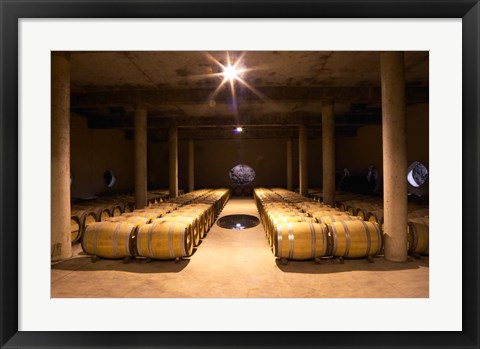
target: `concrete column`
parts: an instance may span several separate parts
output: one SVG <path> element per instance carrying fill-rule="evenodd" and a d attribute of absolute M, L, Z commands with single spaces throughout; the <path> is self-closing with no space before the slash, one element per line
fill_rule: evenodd
<path fill-rule="evenodd" d="M 322 101 L 322 145 L 323 167 L 323 200 L 324 204 L 334 206 L 335 202 L 335 134 L 334 111 L 334 106 L 333 101 Z"/>
<path fill-rule="evenodd" d="M 177 126 L 174 122 L 170 127 L 169 132 L 169 184 L 170 198 L 176 198 L 178 195 L 178 130 Z"/>
<path fill-rule="evenodd" d="M 287 141 L 286 148 L 287 146 L 286 154 L 287 160 L 286 158 L 287 176 L 287 190 L 292 191 L 293 191 L 293 142 L 291 138 L 290 137 Z"/>
<path fill-rule="evenodd" d="M 404 73 L 404 52 L 384 52 L 380 54 L 381 72 L 382 118 L 383 151 L 384 197 L 384 222 L 385 238 L 384 243 L 386 259 L 395 262 L 403 262 L 407 260 L 407 180 L 406 129 L 405 82 Z"/>
<path fill-rule="evenodd" d="M 305 125 L 300 125 L 299 130 L 299 189 L 300 195 L 307 197 L 308 195 L 308 170 L 307 137 L 307 133 Z"/>
<path fill-rule="evenodd" d="M 194 191 L 194 141 L 191 137 L 189 140 L 188 147 L 188 191 L 190 192 Z"/>
<path fill-rule="evenodd" d="M 142 107 L 137 107 L 135 111 L 134 120 L 134 150 L 135 162 L 134 166 L 135 174 L 134 172 L 135 182 L 135 206 L 137 209 L 141 209 L 147 206 L 147 111 Z"/>
<path fill-rule="evenodd" d="M 70 58 L 68 54 L 64 53 L 52 53 L 51 58 L 51 260 L 56 261 L 70 258 L 72 254 L 70 227 L 70 214 L 71 216 L 70 201 Z"/>

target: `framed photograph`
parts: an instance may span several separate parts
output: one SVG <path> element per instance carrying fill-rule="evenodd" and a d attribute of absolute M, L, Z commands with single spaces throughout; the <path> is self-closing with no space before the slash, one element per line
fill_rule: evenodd
<path fill-rule="evenodd" d="M 478 155 L 480 6 L 477 1 L 336 1 L 313 0 L 299 3 L 292 1 L 120 1 L 0 1 L 2 35 L 0 50 L 1 99 L 0 258 L 0 348 L 100 347 L 165 348 L 225 347 L 350 348 L 379 346 L 389 348 L 478 348 L 479 306 Z M 184 52 L 209 52 L 206 57 L 226 70 L 215 73 L 233 86 L 236 76 L 246 95 L 264 96 L 254 85 L 261 85 L 268 95 L 302 92 L 301 88 L 330 81 L 332 89 L 314 89 L 325 96 L 350 75 L 356 74 L 355 67 L 343 68 L 344 76 L 333 73 L 323 80 L 289 81 L 290 89 L 279 91 L 274 75 L 320 69 L 309 61 L 308 51 L 316 54 L 315 61 L 324 59 L 317 52 L 335 52 L 340 56 L 363 51 L 362 65 L 370 65 L 372 53 L 403 51 L 410 68 L 407 95 L 412 92 L 427 107 L 418 112 L 429 135 L 423 142 L 429 167 L 431 247 L 425 273 L 418 277 L 418 285 L 402 289 L 394 278 L 389 279 L 390 296 L 368 296 L 355 290 L 344 296 L 320 296 L 307 290 L 309 284 L 296 284 L 294 275 L 288 280 L 290 289 L 305 288 L 302 299 L 280 291 L 242 297 L 234 292 L 224 297 L 212 287 L 213 296 L 168 296 L 188 292 L 188 286 L 167 277 L 172 287 L 156 299 L 144 287 L 140 296 L 83 289 L 75 290 L 75 278 L 91 278 L 74 263 L 64 268 L 55 268 L 51 254 L 51 147 L 57 134 L 52 131 L 53 55 L 67 54 L 79 69 L 73 71 L 71 78 L 75 86 L 70 103 L 77 126 L 102 129 L 102 108 L 115 117 L 118 128 L 123 126 L 121 113 L 138 113 L 110 105 L 97 107 L 93 91 L 101 93 L 104 100 L 114 96 L 102 90 L 113 77 L 138 90 L 135 81 L 144 80 L 163 92 L 158 82 L 167 77 L 156 70 L 146 72 L 140 61 L 165 66 L 172 61 L 192 62 Z M 273 65 L 280 51 L 286 65 L 257 79 L 244 80 L 236 71 L 227 76 L 230 55 L 222 62 L 223 52 L 231 52 L 240 61 L 251 53 L 251 61 L 260 66 L 263 59 Z M 268 158 L 280 154 L 276 147 L 257 163 L 231 164 L 222 170 L 244 190 L 244 178 L 269 181 L 258 168 L 269 167 Z M 181 83 L 205 89 L 213 87 L 206 81 L 184 82 L 186 71 L 172 63 L 171 68 Z M 102 172 L 107 187 L 124 185 L 115 167 Z M 316 114 L 310 107 L 298 102 L 286 118 Z M 380 106 L 358 106 L 366 116 L 366 108 L 381 119 Z M 61 279 L 70 281 L 70 293 L 52 285 Z M 356 87 L 368 86 L 371 76 L 359 74 Z M 123 54 L 136 72 L 112 59 Z M 107 135 L 107 141 L 115 142 L 121 151 L 127 141 Z M 155 121 L 162 124 L 161 114 L 179 112 L 162 106 Z M 182 106 L 187 119 L 197 111 L 191 106 Z M 218 162 L 205 156 L 205 166 L 213 170 Z M 221 108 L 210 94 L 206 108 Z M 290 176 L 285 173 L 276 179 L 279 187 Z M 245 131 L 240 123 L 231 131 L 237 134 Z M 169 133 L 156 135 L 167 145 Z M 184 264 L 180 263 L 168 273 L 178 273 Z M 370 88 L 368 93 L 380 95 L 380 88 Z M 72 156 L 71 167 L 82 171 Z M 152 102 L 151 91 L 141 101 Z M 132 136 L 126 130 L 124 138 L 131 142 Z M 74 135 L 80 140 L 84 135 L 79 131 Z M 204 98 L 191 94 L 186 99 Z M 85 195 L 78 186 L 71 189 Z M 380 265 L 375 274 L 385 272 Z M 211 129 L 203 132 L 208 140 Z M 322 132 L 319 123 L 313 131 Z M 114 264 L 105 263 L 105 271 Z M 206 115 L 212 119 L 220 114 Z M 188 140 L 182 139 L 187 150 Z"/>

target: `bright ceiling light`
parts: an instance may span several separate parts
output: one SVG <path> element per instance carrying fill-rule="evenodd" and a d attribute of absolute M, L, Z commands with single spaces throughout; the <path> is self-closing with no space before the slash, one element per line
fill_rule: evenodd
<path fill-rule="evenodd" d="M 234 66 L 233 66 L 229 63 L 224 69 L 223 76 L 227 79 L 231 81 L 233 81 L 237 76 L 237 72 Z"/>
<path fill-rule="evenodd" d="M 267 101 L 269 99 L 243 79 L 244 73 L 259 68 L 247 68 L 241 63 L 246 53 L 245 51 L 238 57 L 231 59 L 229 52 L 226 52 L 226 64 L 223 64 L 209 53 L 205 53 L 208 59 L 215 63 L 219 68 L 218 72 L 206 75 L 206 77 L 220 77 L 221 81 L 219 84 L 209 97 L 209 103 L 211 107 L 215 106 L 215 98 L 225 84 L 229 83 L 232 95 L 232 109 L 236 115 L 238 112 L 236 103 L 235 84 L 237 81 L 251 91 L 263 101 Z M 205 78 L 205 75 L 201 76 Z"/>
<path fill-rule="evenodd" d="M 242 127 L 238 127 L 235 129 L 235 133 L 239 133 L 243 132 L 243 128 Z"/>

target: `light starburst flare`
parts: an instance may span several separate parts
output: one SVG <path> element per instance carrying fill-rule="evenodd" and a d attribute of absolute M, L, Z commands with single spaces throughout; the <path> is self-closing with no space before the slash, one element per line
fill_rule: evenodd
<path fill-rule="evenodd" d="M 221 71 L 220 73 L 211 74 L 210 76 L 214 76 L 223 77 L 221 82 L 209 97 L 209 101 L 214 101 L 217 95 L 225 84 L 229 81 L 232 95 L 232 100 L 235 113 L 237 112 L 237 106 L 235 88 L 235 83 L 237 81 L 254 93 L 258 97 L 266 102 L 267 98 L 264 95 L 254 88 L 243 79 L 242 76 L 243 73 L 248 72 L 254 70 L 253 68 L 248 68 L 242 67 L 242 61 L 247 52 L 243 52 L 233 63 L 231 59 L 228 51 L 226 54 L 226 64 L 223 64 L 209 53 L 205 53 L 209 60 L 210 60 L 220 67 Z"/>

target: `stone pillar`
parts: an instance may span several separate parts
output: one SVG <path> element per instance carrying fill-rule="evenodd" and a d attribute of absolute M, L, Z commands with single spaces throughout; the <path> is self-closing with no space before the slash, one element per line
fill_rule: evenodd
<path fill-rule="evenodd" d="M 68 53 L 52 53 L 51 56 L 51 260 L 56 261 L 70 258 L 72 254 L 70 227 L 71 204 L 70 199 L 70 58 Z"/>
<path fill-rule="evenodd" d="M 194 191 L 194 141 L 191 137 L 189 140 L 188 147 L 188 191 L 190 192 Z"/>
<path fill-rule="evenodd" d="M 178 129 L 176 123 L 172 123 L 169 130 L 169 184 L 170 198 L 176 198 L 178 195 Z"/>
<path fill-rule="evenodd" d="M 322 101 L 322 145 L 323 167 L 323 203 L 334 207 L 335 203 L 335 133 L 334 110 L 334 106 L 333 101 L 326 101 Z"/>
<path fill-rule="evenodd" d="M 404 72 L 404 52 L 384 52 L 380 54 L 381 77 L 382 114 L 383 154 L 384 196 L 384 222 L 385 238 L 384 243 L 386 259 L 395 262 L 403 262 L 407 260 L 407 180 L 406 129 L 405 83 Z"/>
<path fill-rule="evenodd" d="M 287 143 L 286 147 L 287 147 L 286 154 L 287 160 L 286 158 L 287 176 L 287 190 L 292 191 L 293 191 L 293 142 L 291 138 L 287 139 Z"/>
<path fill-rule="evenodd" d="M 303 196 L 308 197 L 308 165 L 307 160 L 308 162 L 307 153 L 307 132 L 306 127 L 302 124 L 299 128 L 299 193 Z"/>
<path fill-rule="evenodd" d="M 134 118 L 134 157 L 135 165 L 134 163 L 135 193 L 135 209 L 141 209 L 147 206 L 147 110 L 140 106 L 136 108 Z"/>

